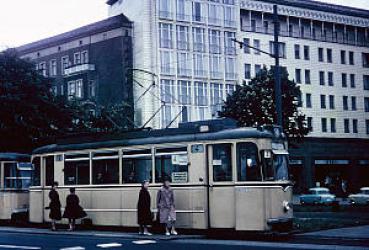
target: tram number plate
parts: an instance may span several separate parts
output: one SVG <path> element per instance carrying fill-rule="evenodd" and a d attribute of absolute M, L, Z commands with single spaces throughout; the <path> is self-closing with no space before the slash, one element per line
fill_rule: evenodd
<path fill-rule="evenodd" d="M 204 151 L 204 145 L 200 144 L 194 144 L 196 145 L 192 145 L 191 148 L 191 152 L 194 153 L 203 153 Z"/>

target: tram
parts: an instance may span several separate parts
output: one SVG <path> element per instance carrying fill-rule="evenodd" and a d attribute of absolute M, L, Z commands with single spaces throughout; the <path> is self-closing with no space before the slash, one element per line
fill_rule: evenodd
<path fill-rule="evenodd" d="M 0 153 L 0 176 L 3 178 L 0 178 L 0 220 L 15 220 L 20 217 L 26 217 L 29 205 L 29 194 L 28 189 L 31 183 L 32 166 L 30 162 L 32 156 L 28 155 L 15 153 Z"/>
<path fill-rule="evenodd" d="M 177 128 L 131 132 L 119 136 L 100 138 L 76 138 L 60 141 L 56 144 L 45 146 L 34 150 L 32 157 L 34 168 L 34 181 L 30 189 L 30 222 L 41 223 L 49 221 L 48 212 L 44 209 L 48 204 L 48 194 L 51 184 L 56 180 L 59 184 L 59 192 L 63 208 L 69 187 L 75 187 L 81 203 L 94 225 L 133 227 L 137 227 L 136 206 L 141 182 L 149 179 L 152 202 L 152 211 L 156 212 L 155 198 L 164 178 L 170 177 L 175 195 L 178 228 L 203 229 L 228 229 L 240 231 L 269 231 L 292 226 L 293 213 L 290 205 L 292 198 L 292 186 L 288 178 L 288 154 L 286 137 L 279 127 L 271 126 L 255 128 L 239 128 L 233 121 L 219 120 L 183 123 Z"/>

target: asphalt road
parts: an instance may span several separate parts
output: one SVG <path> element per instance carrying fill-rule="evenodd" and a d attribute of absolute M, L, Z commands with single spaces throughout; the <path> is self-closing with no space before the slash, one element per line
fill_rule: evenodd
<path fill-rule="evenodd" d="M 325 250 L 334 249 L 336 250 L 345 249 L 361 250 L 369 248 L 328 245 L 308 244 L 295 244 L 275 242 L 270 243 L 266 242 L 242 241 L 226 241 L 216 240 L 194 239 L 180 239 L 170 240 L 156 239 L 155 236 L 151 239 L 129 238 L 124 238 L 109 236 L 87 235 L 70 235 L 62 234 L 58 235 L 52 234 L 39 234 L 11 232 L 0 232 L 0 250 L 4 249 L 37 250 L 73 250 L 96 249 L 118 249 L 161 250 L 167 249 L 180 250 L 231 250 L 259 250 L 263 249 L 267 250 L 272 249 L 318 249 Z"/>

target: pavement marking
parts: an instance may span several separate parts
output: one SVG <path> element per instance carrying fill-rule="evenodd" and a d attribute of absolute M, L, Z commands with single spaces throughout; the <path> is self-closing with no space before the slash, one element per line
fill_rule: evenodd
<path fill-rule="evenodd" d="M 123 245 L 119 243 L 108 243 L 106 244 L 98 244 L 97 247 L 102 248 L 111 248 L 120 247 Z"/>
<path fill-rule="evenodd" d="M 77 246 L 73 247 L 62 248 L 59 250 L 85 250 L 85 248 L 84 247 Z"/>
<path fill-rule="evenodd" d="M 157 242 L 154 240 L 135 240 L 137 241 L 132 241 L 133 244 L 141 245 L 148 244 L 154 244 Z"/>
<path fill-rule="evenodd" d="M 9 245 L 0 245 L 0 248 L 15 249 L 33 250 L 40 250 L 41 248 L 41 247 L 25 246 Z"/>

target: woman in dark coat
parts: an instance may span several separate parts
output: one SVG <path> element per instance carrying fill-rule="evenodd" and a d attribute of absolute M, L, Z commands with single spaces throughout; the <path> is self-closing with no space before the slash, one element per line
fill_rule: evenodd
<path fill-rule="evenodd" d="M 87 215 L 83 208 L 79 205 L 79 201 L 80 202 L 78 197 L 75 193 L 75 188 L 70 188 L 70 193 L 67 197 L 66 202 L 65 212 L 64 210 L 63 218 L 68 218 L 70 227 L 69 231 L 73 231 L 75 228 L 75 223 L 76 219 L 80 219 L 86 217 Z"/>
<path fill-rule="evenodd" d="M 147 226 L 152 224 L 151 202 L 151 199 L 150 194 L 148 190 L 149 182 L 145 180 L 142 184 L 142 187 L 139 194 L 139 198 L 137 206 L 138 212 L 138 223 L 140 227 L 139 232 L 139 234 L 150 235 L 152 234 L 148 232 L 148 230 Z"/>
<path fill-rule="evenodd" d="M 49 206 L 50 211 L 49 216 L 52 222 L 52 226 L 51 230 L 54 231 L 56 230 L 56 222 L 57 220 L 61 220 L 61 205 L 58 192 L 56 190 L 58 186 L 58 183 L 56 182 L 55 181 L 52 185 L 51 190 L 49 193 L 49 197 L 50 201 Z"/>

